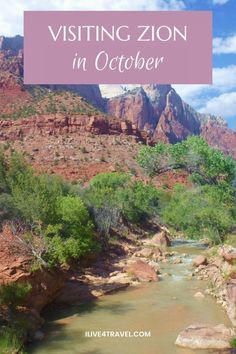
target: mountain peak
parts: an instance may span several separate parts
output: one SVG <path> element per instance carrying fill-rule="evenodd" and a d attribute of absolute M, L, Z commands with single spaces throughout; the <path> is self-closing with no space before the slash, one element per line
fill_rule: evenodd
<path fill-rule="evenodd" d="M 18 53 L 19 51 L 23 49 L 23 37 L 19 35 L 15 35 L 17 36 L 11 37 L 0 36 L 0 50 L 10 50 L 14 52 L 14 53 Z"/>

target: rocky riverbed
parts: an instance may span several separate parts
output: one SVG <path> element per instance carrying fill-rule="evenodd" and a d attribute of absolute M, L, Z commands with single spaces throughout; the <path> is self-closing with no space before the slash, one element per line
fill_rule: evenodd
<path fill-rule="evenodd" d="M 73 274 L 59 294 L 46 315 L 47 322 L 41 333 L 45 333 L 45 338 L 31 347 L 29 352 L 42 354 L 47 353 L 61 353 L 78 352 L 76 348 L 81 348 L 81 353 L 120 353 L 125 347 L 128 353 L 145 353 L 143 345 L 147 346 L 149 353 L 156 353 L 156 348 L 160 349 L 162 354 L 191 354 L 200 348 L 202 354 L 211 353 L 230 353 L 230 341 L 235 335 L 234 330 L 224 311 L 211 296 L 211 292 L 207 286 L 209 278 L 206 271 L 210 265 L 209 256 L 204 256 L 205 251 L 200 249 L 196 243 L 178 240 L 173 242 L 174 247 L 170 247 L 170 241 L 167 230 L 163 229 L 152 238 L 143 239 L 135 245 L 127 245 L 126 254 L 96 262 L 91 266 L 84 269 L 82 273 Z M 132 347 L 130 341 L 117 343 L 117 348 L 110 347 L 109 338 L 101 341 L 97 339 L 83 340 L 83 330 L 109 329 L 108 326 L 123 329 L 134 329 L 138 327 L 144 329 L 151 329 L 153 333 L 151 339 L 144 342 L 138 339 Z M 121 291 L 128 287 L 130 291 Z M 119 290 L 120 292 L 110 295 Z"/>

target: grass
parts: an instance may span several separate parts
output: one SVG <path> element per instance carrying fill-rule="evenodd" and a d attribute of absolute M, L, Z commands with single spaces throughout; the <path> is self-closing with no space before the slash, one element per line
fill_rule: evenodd
<path fill-rule="evenodd" d="M 21 350 L 22 346 L 22 335 L 21 331 L 17 330 L 16 328 L 6 327 L 1 329 L 0 334 L 0 353 L 3 354 L 11 354 L 16 353 L 23 354 L 23 351 Z"/>
<path fill-rule="evenodd" d="M 230 245 L 233 247 L 236 247 L 236 234 L 232 234 L 234 233 L 226 235 L 225 242 L 225 244 Z"/>
<path fill-rule="evenodd" d="M 236 337 L 235 337 L 230 340 L 230 344 L 231 348 L 236 348 Z"/>

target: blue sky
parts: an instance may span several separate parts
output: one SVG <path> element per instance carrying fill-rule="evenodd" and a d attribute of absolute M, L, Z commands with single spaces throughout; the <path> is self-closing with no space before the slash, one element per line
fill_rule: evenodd
<path fill-rule="evenodd" d="M 236 0 L 136 0 L 134 1 L 126 0 L 42 0 L 8 0 L 1 3 L 0 22 L 1 34 L 10 36 L 23 33 L 23 11 L 26 10 L 144 10 L 209 10 L 213 12 L 213 85 L 173 85 L 177 91 L 185 101 L 201 112 L 223 116 L 228 122 L 230 127 L 236 129 Z M 117 85 L 101 87 L 102 91 L 111 95 L 120 91 L 120 87 Z"/>

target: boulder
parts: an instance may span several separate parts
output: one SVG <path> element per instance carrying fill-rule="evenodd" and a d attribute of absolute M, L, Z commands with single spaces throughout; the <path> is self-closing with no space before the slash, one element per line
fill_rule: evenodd
<path fill-rule="evenodd" d="M 162 257 L 162 252 L 160 248 L 158 247 L 146 247 L 136 253 L 136 256 L 140 257 L 149 258 L 154 260 L 158 260 L 161 255 Z"/>
<path fill-rule="evenodd" d="M 226 286 L 226 309 L 228 316 L 230 319 L 233 325 L 236 326 L 236 282 L 235 280 L 231 280 Z"/>
<path fill-rule="evenodd" d="M 168 232 L 166 230 L 162 230 L 162 231 L 154 235 L 151 241 L 152 241 L 152 243 L 162 247 L 167 247 L 171 246 L 171 241 L 169 237 Z"/>
<path fill-rule="evenodd" d="M 194 349 L 223 349 L 230 348 L 230 340 L 235 334 L 233 330 L 229 328 L 222 324 L 214 326 L 206 324 L 197 323 L 189 326 L 179 334 L 176 340 L 175 344 L 179 346 Z"/>
<path fill-rule="evenodd" d="M 158 259 L 162 256 L 162 252 L 160 248 L 159 247 L 155 247 L 153 250 L 152 259 L 156 260 L 160 260 Z"/>
<path fill-rule="evenodd" d="M 223 248 L 223 251 L 222 249 L 221 254 L 226 261 L 231 264 L 236 260 L 236 249 L 232 247 L 228 248 Z"/>
<path fill-rule="evenodd" d="M 182 261 L 181 257 L 176 257 L 174 258 L 172 263 L 175 264 L 181 264 L 182 262 Z"/>
<path fill-rule="evenodd" d="M 207 265 L 207 260 L 206 256 L 202 255 L 198 255 L 195 259 L 194 257 L 193 263 L 192 261 L 193 266 L 198 267 L 202 265 Z"/>
<path fill-rule="evenodd" d="M 138 252 L 137 251 L 137 256 L 147 258 L 151 258 L 151 257 L 153 254 L 153 250 L 150 248 L 143 248 L 143 249 Z"/>
<path fill-rule="evenodd" d="M 143 261 L 139 260 L 138 260 L 133 263 L 128 265 L 126 268 L 126 272 L 129 273 L 140 281 L 148 282 L 151 281 L 157 281 L 158 279 L 158 277 L 155 271 L 150 265 Z"/>

